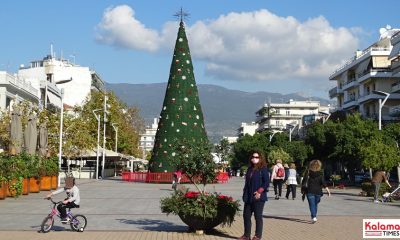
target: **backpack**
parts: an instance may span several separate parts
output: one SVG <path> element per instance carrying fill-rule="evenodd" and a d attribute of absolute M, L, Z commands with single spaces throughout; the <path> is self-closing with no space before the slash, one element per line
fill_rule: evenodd
<path fill-rule="evenodd" d="M 277 173 L 276 171 L 276 176 L 279 177 L 284 177 L 285 173 L 285 172 L 284 168 L 278 168 Z"/>

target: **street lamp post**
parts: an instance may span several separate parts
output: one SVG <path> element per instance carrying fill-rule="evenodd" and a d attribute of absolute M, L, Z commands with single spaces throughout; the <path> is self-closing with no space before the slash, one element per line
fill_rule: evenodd
<path fill-rule="evenodd" d="M 117 149 L 118 143 L 118 124 L 114 123 L 112 123 L 112 126 L 115 132 L 115 152 L 118 153 Z M 114 173 L 114 177 L 116 177 L 116 163 L 114 160 L 114 169 L 115 167 L 114 171 L 115 175 Z"/>
<path fill-rule="evenodd" d="M 96 180 L 98 180 L 99 172 L 99 150 L 100 144 L 99 146 L 100 138 L 100 114 L 98 114 L 95 112 L 102 110 L 100 109 L 95 109 L 94 111 L 93 109 L 93 114 L 94 114 L 96 119 L 98 123 L 97 134 L 97 143 L 96 160 Z"/>
<path fill-rule="evenodd" d="M 386 92 L 375 90 L 373 90 L 372 93 L 385 97 L 383 101 L 382 100 L 380 97 L 379 102 L 378 119 L 378 126 L 379 132 L 382 128 L 382 110 L 383 106 L 389 97 L 390 95 L 391 94 Z M 372 168 L 369 169 L 370 175 L 371 180 L 372 178 Z"/>
<path fill-rule="evenodd" d="M 326 124 L 324 123 L 330 118 L 331 114 L 331 113 L 320 112 L 318 113 L 326 117 L 322 118 L 322 124 Z"/>
<path fill-rule="evenodd" d="M 378 116 L 379 114 L 378 119 L 379 123 L 378 127 L 379 125 L 379 130 L 381 130 L 382 126 L 381 122 L 382 120 L 382 109 L 385 103 L 389 97 L 390 95 L 391 94 L 383 91 L 372 90 L 374 91 L 371 91 L 375 94 L 377 94 L 385 97 L 383 101 L 382 100 L 380 97 L 379 102 L 379 109 Z"/>
<path fill-rule="evenodd" d="M 105 146 L 106 142 L 106 126 L 108 110 L 107 109 L 107 102 L 108 98 L 106 94 L 104 97 L 104 104 L 103 121 L 103 144 L 102 161 L 102 179 L 104 179 L 105 158 L 106 152 Z"/>
<path fill-rule="evenodd" d="M 60 122 L 60 127 L 59 146 L 59 170 L 61 170 L 62 154 L 62 149 L 63 131 L 63 112 L 64 114 L 63 107 L 64 109 L 63 104 L 64 90 L 62 87 L 60 90 L 61 99 L 61 103 Z M 63 80 L 56 83 L 57 84 L 63 84 L 72 81 L 72 77 L 71 79 Z M 58 176 L 58 187 L 60 187 L 61 177 L 59 173 Z"/>
<path fill-rule="evenodd" d="M 116 135 L 115 136 L 115 152 L 119 152 L 117 151 L 118 137 L 118 124 L 114 123 L 112 123 L 112 126 L 114 130 Z"/>
<path fill-rule="evenodd" d="M 273 132 L 273 133 L 269 135 L 269 142 L 271 142 L 273 137 L 276 133 L 277 132 Z"/>
<path fill-rule="evenodd" d="M 296 128 L 297 124 L 293 125 L 292 124 L 288 124 L 289 128 L 289 142 L 291 142 L 291 138 L 293 130 Z"/>

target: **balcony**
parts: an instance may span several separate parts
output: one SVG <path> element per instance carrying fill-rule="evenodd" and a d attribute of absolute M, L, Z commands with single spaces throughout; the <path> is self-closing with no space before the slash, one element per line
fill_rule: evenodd
<path fill-rule="evenodd" d="M 337 87 L 335 87 L 329 90 L 329 95 L 331 99 L 336 97 L 340 94 L 343 93 L 342 89 Z"/>
<path fill-rule="evenodd" d="M 354 87 L 359 86 L 359 84 L 356 80 L 355 78 L 352 79 L 346 82 L 343 86 L 343 90 L 346 90 Z"/>
<path fill-rule="evenodd" d="M 371 47 L 366 49 L 360 54 L 361 55 L 351 57 L 350 59 L 345 62 L 345 64 L 340 67 L 336 70 L 330 75 L 329 79 L 333 79 L 340 74 L 345 71 L 350 67 L 356 64 L 357 60 L 359 63 L 361 60 L 359 62 L 358 60 L 364 57 L 364 56 L 373 55 L 375 54 L 376 55 L 382 54 L 383 55 L 390 53 L 390 48 L 378 47 Z"/>
<path fill-rule="evenodd" d="M 392 77 L 392 71 L 391 71 L 387 69 L 371 69 L 358 74 L 358 82 L 360 83 L 371 78 L 388 78 Z"/>
<path fill-rule="evenodd" d="M 344 109 L 348 109 L 358 105 L 358 103 L 357 98 L 356 100 L 354 96 L 353 98 L 348 99 L 350 100 L 345 101 L 342 107 Z"/>

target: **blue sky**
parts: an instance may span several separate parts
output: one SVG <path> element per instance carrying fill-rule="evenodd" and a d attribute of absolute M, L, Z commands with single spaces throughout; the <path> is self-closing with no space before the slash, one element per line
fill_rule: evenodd
<path fill-rule="evenodd" d="M 16 72 L 20 64 L 27 64 L 31 61 L 41 59 L 50 52 L 50 43 L 58 56 L 62 55 L 74 62 L 73 54 L 78 65 L 90 67 L 98 72 L 105 81 L 112 83 L 144 83 L 167 82 L 178 25 L 173 15 L 182 7 L 191 14 L 185 22 L 195 70 L 197 84 L 214 84 L 233 89 L 248 91 L 265 91 L 283 93 L 300 92 L 307 96 L 316 96 L 328 98 L 328 91 L 335 83 L 328 80 L 329 75 L 358 49 L 365 49 L 379 38 L 379 29 L 388 24 L 397 29 L 400 18 L 398 12 L 399 4 L 397 0 L 388 0 L 381 3 L 370 0 L 339 0 L 331 1 L 301 0 L 258 1 L 230 0 L 204 0 L 200 1 L 190 0 L 150 0 L 134 1 L 82 0 L 57 1 L 45 0 L 37 1 L 7 0 L 2 2 L 0 10 L 0 70 L 6 70 L 12 73 Z"/>

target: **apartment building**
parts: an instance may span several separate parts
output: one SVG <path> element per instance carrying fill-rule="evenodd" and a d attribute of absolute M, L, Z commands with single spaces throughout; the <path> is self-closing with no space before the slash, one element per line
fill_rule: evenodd
<path fill-rule="evenodd" d="M 241 123 L 241 125 L 238 129 L 238 137 L 241 137 L 247 134 L 250 134 L 248 135 L 253 136 L 256 132 L 258 128 L 258 124 L 254 122 L 250 122 L 252 123 Z"/>
<path fill-rule="evenodd" d="M 290 128 L 298 127 L 300 129 L 303 125 L 303 116 L 308 115 L 318 115 L 325 114 L 325 115 L 329 113 L 329 106 L 321 106 L 319 101 L 295 101 L 291 99 L 286 103 L 269 103 L 264 105 L 261 109 L 256 112 L 256 121 L 258 124 L 257 132 L 269 131 L 273 132 L 277 132 L 289 129 Z"/>
<path fill-rule="evenodd" d="M 63 103 L 70 106 L 81 105 L 92 90 L 102 91 L 104 88 L 104 82 L 99 75 L 88 67 L 83 67 L 69 61 L 70 60 L 55 57 L 53 52 L 52 52 L 41 60 L 32 61 L 29 66 L 20 65 L 17 75 L 21 78 L 31 82 L 33 86 L 41 90 L 41 104 L 46 107 L 50 104 L 61 108 L 61 93 L 60 89 L 64 88 Z"/>
<path fill-rule="evenodd" d="M 391 51 L 389 57 L 390 62 L 391 60 L 391 67 L 392 75 L 395 79 L 395 81 L 392 85 L 392 93 L 400 93 L 400 79 L 399 81 L 400 75 L 400 31 L 393 35 L 391 39 L 391 43 L 393 47 Z M 399 105 L 393 104 L 394 105 L 389 108 L 389 115 L 392 117 L 400 117 L 400 103 Z"/>
<path fill-rule="evenodd" d="M 19 78 L 17 75 L 13 75 L 4 71 L 0 71 L 0 111 L 11 111 L 14 103 L 18 103 L 23 101 L 27 101 L 37 106 L 39 103 L 39 89 L 34 87 L 30 82 Z"/>
<path fill-rule="evenodd" d="M 145 159 L 146 152 L 151 152 L 154 146 L 154 141 L 158 126 L 158 118 L 154 118 L 153 121 L 153 123 L 145 128 L 145 132 L 141 134 L 140 135 L 139 147 L 141 148 L 143 152 L 143 156 L 141 156 Z"/>
<path fill-rule="evenodd" d="M 356 51 L 355 55 L 333 73 L 329 78 L 332 81 L 336 81 L 337 86 L 329 91 L 329 97 L 337 99 L 337 107 L 336 111 L 343 111 L 346 113 L 358 112 L 365 117 L 374 119 L 378 119 L 379 113 L 381 107 L 382 117 L 382 121 L 393 121 L 398 119 L 390 115 L 390 109 L 400 104 L 400 92 L 398 86 L 400 79 L 399 75 L 394 75 L 390 58 L 393 47 L 392 38 L 399 33 L 400 29 L 393 29 L 387 27 L 380 30 L 381 35 L 379 40 L 367 48 L 361 51 Z M 386 93 L 391 94 L 384 104 L 380 106 L 379 103 L 385 96 L 381 93 Z M 396 57 L 393 55 L 393 61 L 396 61 Z"/>

